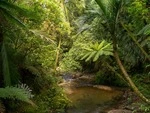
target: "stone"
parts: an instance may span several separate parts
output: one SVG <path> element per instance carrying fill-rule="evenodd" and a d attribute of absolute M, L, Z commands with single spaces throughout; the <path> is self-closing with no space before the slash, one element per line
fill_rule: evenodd
<path fill-rule="evenodd" d="M 111 110 L 106 113 L 131 113 L 133 112 L 129 110 L 117 109 L 115 110 Z"/>

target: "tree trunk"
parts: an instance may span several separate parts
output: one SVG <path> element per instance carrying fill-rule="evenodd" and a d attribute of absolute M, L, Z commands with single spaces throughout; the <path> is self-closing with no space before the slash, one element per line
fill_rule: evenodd
<path fill-rule="evenodd" d="M 121 70 L 123 74 L 123 76 L 130 85 L 130 86 L 137 95 L 144 101 L 150 104 L 150 100 L 145 97 L 138 89 L 134 83 L 132 81 L 126 70 L 123 65 L 119 57 L 117 50 L 117 43 L 115 35 L 112 35 L 113 42 L 113 46 L 114 56 L 118 65 L 119 65 L 119 67 Z"/>
<path fill-rule="evenodd" d="M 59 57 L 60 53 L 61 41 L 61 37 L 58 41 L 58 46 L 56 51 L 56 55 L 54 67 L 55 74 L 56 74 L 58 65 L 59 65 Z"/>

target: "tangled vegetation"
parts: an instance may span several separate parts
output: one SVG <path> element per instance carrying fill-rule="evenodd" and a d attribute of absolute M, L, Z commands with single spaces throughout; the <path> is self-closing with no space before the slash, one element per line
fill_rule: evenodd
<path fill-rule="evenodd" d="M 74 72 L 78 71 L 91 73 L 95 73 L 95 83 L 123 87 L 129 87 L 145 102 L 141 104 L 141 109 L 145 112 L 149 112 L 150 94 L 149 90 L 150 82 L 150 5 L 149 0 L 90 0 L 1 0 L 0 3 L 0 80 L 0 112 L 3 113 L 7 112 L 32 113 L 36 113 L 37 111 L 40 113 L 65 113 L 66 108 L 70 103 L 62 89 L 58 84 L 61 82 L 60 78 L 62 73 L 67 72 Z"/>

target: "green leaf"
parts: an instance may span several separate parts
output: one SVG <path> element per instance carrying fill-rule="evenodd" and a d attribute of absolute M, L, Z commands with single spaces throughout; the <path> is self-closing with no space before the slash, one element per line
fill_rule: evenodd
<path fill-rule="evenodd" d="M 105 40 L 104 40 L 99 44 L 98 49 L 98 50 L 102 48 L 103 45 L 104 47 Z"/>
<path fill-rule="evenodd" d="M 8 58 L 7 53 L 4 42 L 3 42 L 1 51 L 2 55 L 2 66 L 3 70 L 4 80 L 5 86 L 10 86 L 11 85 L 11 81 L 10 72 Z"/>
<path fill-rule="evenodd" d="M 18 19 L 17 17 L 12 14 L 11 13 L 9 10 L 5 9 L 3 9 L 3 14 L 8 21 L 16 23 L 16 24 L 25 28 L 26 28 L 25 24 Z"/>
<path fill-rule="evenodd" d="M 102 53 L 102 51 L 100 49 L 96 54 L 93 60 L 93 62 L 97 61 L 101 55 Z"/>
<path fill-rule="evenodd" d="M 104 54 L 108 56 L 109 55 L 113 55 L 113 53 L 109 51 L 106 51 Z"/>
<path fill-rule="evenodd" d="M 149 35 L 150 33 L 150 24 L 147 25 L 139 31 L 137 35 L 146 34 L 144 35 Z"/>
<path fill-rule="evenodd" d="M 108 44 L 101 48 L 103 50 L 107 48 L 112 48 L 111 43 L 108 43 Z"/>
<path fill-rule="evenodd" d="M 92 52 L 89 52 L 85 54 L 81 59 L 82 60 L 88 57 L 91 53 Z"/>
<path fill-rule="evenodd" d="M 91 60 L 91 59 L 96 53 L 96 51 L 93 51 L 85 61 L 87 62 L 87 61 Z"/>

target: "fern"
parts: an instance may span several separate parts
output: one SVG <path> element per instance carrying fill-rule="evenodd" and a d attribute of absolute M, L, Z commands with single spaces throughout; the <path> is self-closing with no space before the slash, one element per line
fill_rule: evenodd
<path fill-rule="evenodd" d="M 85 61 L 87 62 L 88 61 L 95 56 L 96 52 L 97 51 L 95 51 L 91 52 L 91 53 Z"/>
<path fill-rule="evenodd" d="M 93 60 L 94 62 L 98 60 L 99 56 L 101 56 L 103 54 L 101 50 L 99 50 L 96 54 Z"/>
<path fill-rule="evenodd" d="M 7 99 L 18 100 L 32 104 L 34 103 L 29 99 L 34 96 L 31 95 L 31 90 L 28 89 L 28 88 L 21 86 L 23 87 L 11 87 L 13 86 L 10 87 L 8 86 L 4 88 L 0 88 L 0 98 Z"/>
<path fill-rule="evenodd" d="M 91 44 L 87 47 L 85 48 L 81 48 L 85 50 L 85 51 L 81 56 L 81 60 L 85 60 L 86 62 L 92 60 L 93 62 L 97 61 L 100 57 L 101 56 L 103 55 L 108 56 L 113 55 L 113 51 L 112 44 L 107 42 L 104 40 L 99 44 L 97 41 L 95 44 Z"/>

